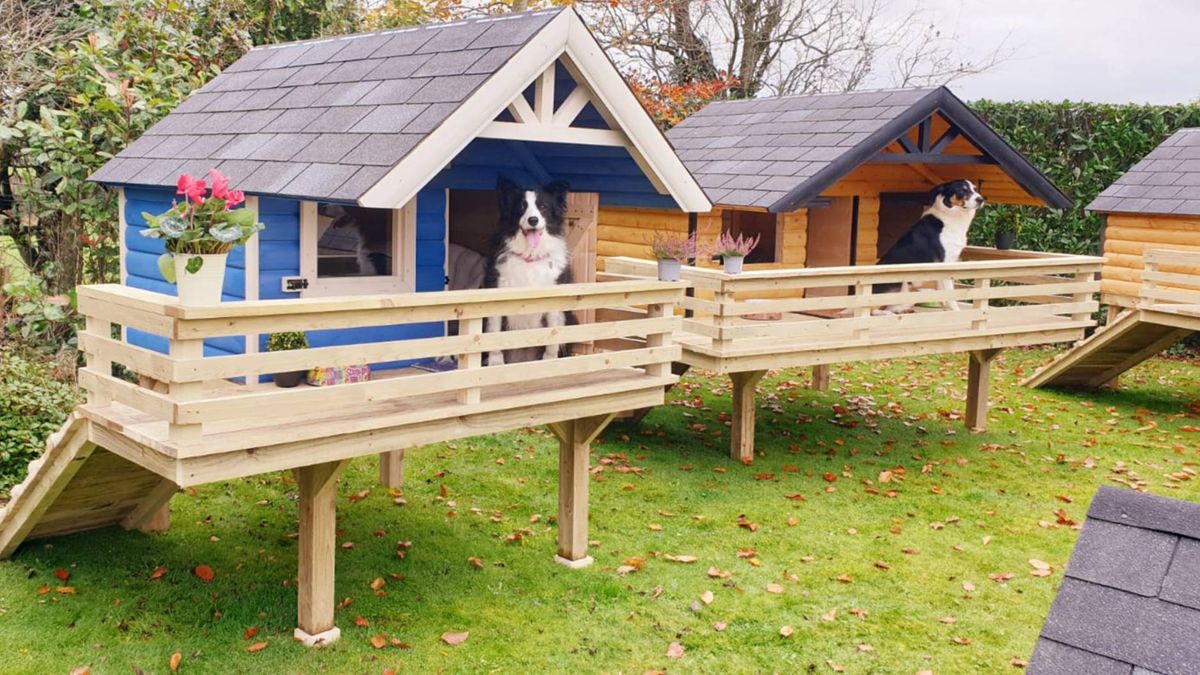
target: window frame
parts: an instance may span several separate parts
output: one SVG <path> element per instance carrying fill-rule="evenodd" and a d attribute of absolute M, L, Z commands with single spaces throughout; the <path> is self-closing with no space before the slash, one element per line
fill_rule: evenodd
<path fill-rule="evenodd" d="M 416 249 L 416 204 L 414 199 L 401 208 L 391 210 L 392 242 L 392 271 L 390 275 L 369 276 L 319 277 L 317 273 L 318 265 L 318 243 L 323 232 L 319 230 L 318 201 L 302 201 L 300 208 L 300 276 L 307 280 L 307 287 L 300 291 L 301 298 L 407 293 L 415 291 Z"/>

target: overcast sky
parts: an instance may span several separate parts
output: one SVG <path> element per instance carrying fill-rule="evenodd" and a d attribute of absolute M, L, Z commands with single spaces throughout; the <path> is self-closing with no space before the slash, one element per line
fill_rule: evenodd
<path fill-rule="evenodd" d="M 1200 0 L 920 0 L 920 5 L 929 9 L 932 17 L 943 17 L 963 41 L 965 54 L 986 52 L 1006 38 L 1014 56 L 988 72 L 958 80 L 950 86 L 963 99 L 1030 100 L 1083 100 L 1103 102 L 1176 103 L 1200 99 Z"/>

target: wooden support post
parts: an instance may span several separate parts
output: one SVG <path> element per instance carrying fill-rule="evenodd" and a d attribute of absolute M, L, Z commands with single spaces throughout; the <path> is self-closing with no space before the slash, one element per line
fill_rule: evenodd
<path fill-rule="evenodd" d="M 404 483 L 404 449 L 379 454 L 380 484 L 388 488 L 402 488 Z"/>
<path fill-rule="evenodd" d="M 557 554 L 554 561 L 572 568 L 580 568 L 591 564 L 594 560 L 587 554 L 588 544 L 588 493 L 590 444 L 614 417 L 614 413 L 560 422 L 548 426 L 560 442 L 559 463 L 559 485 Z"/>
<path fill-rule="evenodd" d="M 125 529 L 136 529 L 147 533 L 168 531 L 170 524 L 169 502 L 179 489 L 175 483 L 168 479 L 162 479 L 142 500 L 140 504 L 126 516 L 120 525 Z"/>
<path fill-rule="evenodd" d="M 968 428 L 974 431 L 986 431 L 987 423 L 990 363 L 1001 350 L 996 348 L 969 352 L 969 361 L 966 409 L 965 421 Z"/>
<path fill-rule="evenodd" d="M 817 391 L 826 391 L 830 384 L 830 368 L 829 364 L 821 364 L 812 366 L 812 376 L 810 388 Z"/>
<path fill-rule="evenodd" d="M 753 461 L 756 407 L 756 386 L 766 373 L 765 370 L 730 373 L 733 388 L 733 396 L 730 458 L 746 463 Z"/>
<path fill-rule="evenodd" d="M 336 545 L 336 527 L 335 504 L 337 480 L 349 460 L 340 460 L 295 469 L 299 493 L 298 623 L 293 636 L 307 646 L 317 646 L 335 641 L 340 637 L 340 631 L 334 624 L 335 596 L 334 574 Z"/>

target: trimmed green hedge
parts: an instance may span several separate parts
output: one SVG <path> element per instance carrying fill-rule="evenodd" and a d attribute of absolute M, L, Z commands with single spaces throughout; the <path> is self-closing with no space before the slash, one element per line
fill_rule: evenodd
<path fill-rule="evenodd" d="M 51 357 L 5 345 L 0 337 L 0 492 L 6 492 L 8 488 L 24 479 L 28 463 L 42 453 L 46 438 L 60 427 L 69 412 L 79 400 L 79 393 L 67 378 L 59 378 L 54 375 L 59 369 Z"/>
<path fill-rule="evenodd" d="M 1002 226 L 1020 225 L 1015 246 L 1027 249 L 1089 254 L 1098 253 L 1100 216 L 1083 214 L 1083 209 L 1100 192 L 1180 127 L 1200 126 L 1200 104 L 1158 105 L 1028 102 L 1002 103 L 984 100 L 972 103 L 972 108 L 1048 176 L 1055 185 L 1075 201 L 1074 208 L 1061 211 L 1005 206 L 984 209 L 972 230 L 972 243 L 992 246 L 995 231 Z"/>

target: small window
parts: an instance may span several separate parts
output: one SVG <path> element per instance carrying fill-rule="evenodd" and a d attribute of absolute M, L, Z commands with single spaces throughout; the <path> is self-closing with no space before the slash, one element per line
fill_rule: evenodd
<path fill-rule="evenodd" d="M 413 203 L 399 210 L 368 208 L 351 205 L 303 202 L 301 213 L 301 276 L 307 280 L 309 286 L 301 293 L 302 297 L 408 292 L 414 290 L 415 256 L 415 232 Z"/>
<path fill-rule="evenodd" d="M 392 274 L 395 239 L 392 223 L 392 214 L 389 210 L 327 204 L 318 204 L 318 228 L 321 233 L 317 246 L 317 278 L 331 277 L 370 276 L 388 276 Z"/>

